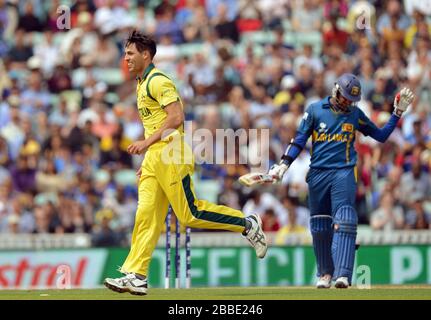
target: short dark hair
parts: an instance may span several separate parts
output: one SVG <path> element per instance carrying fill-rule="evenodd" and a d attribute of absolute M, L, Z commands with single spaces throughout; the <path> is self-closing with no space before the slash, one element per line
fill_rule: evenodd
<path fill-rule="evenodd" d="M 138 51 L 141 53 L 147 49 L 150 53 L 152 59 L 155 56 L 156 52 L 156 43 L 151 37 L 140 32 L 136 30 L 133 30 L 129 35 L 129 36 L 126 42 L 125 47 L 129 46 L 130 44 L 134 43 Z"/>

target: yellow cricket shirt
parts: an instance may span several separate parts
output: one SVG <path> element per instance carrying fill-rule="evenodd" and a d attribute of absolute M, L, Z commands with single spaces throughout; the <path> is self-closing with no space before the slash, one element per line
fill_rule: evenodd
<path fill-rule="evenodd" d="M 145 137 L 146 139 L 161 127 L 167 116 L 167 112 L 163 109 L 172 102 L 178 101 L 182 104 L 182 103 L 176 88 L 171 79 L 155 67 L 152 62 L 145 70 L 142 76 L 137 78 L 138 82 L 136 91 L 137 95 L 137 103 L 139 114 L 145 130 Z M 182 135 L 184 131 L 183 125 L 182 124 L 178 129 Z"/>

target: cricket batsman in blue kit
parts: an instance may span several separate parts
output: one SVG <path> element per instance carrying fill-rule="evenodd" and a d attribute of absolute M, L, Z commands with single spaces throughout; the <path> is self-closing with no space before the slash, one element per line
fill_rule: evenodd
<path fill-rule="evenodd" d="M 396 95 L 394 102 L 394 111 L 389 120 L 384 127 L 379 128 L 355 105 L 361 98 L 361 83 L 354 74 L 343 74 L 336 82 L 331 95 L 315 103 L 309 105 L 297 130 L 296 135 L 287 148 L 280 163 L 273 166 L 267 173 L 281 179 L 286 171 L 302 150 L 311 135 L 312 139 L 311 165 L 306 180 L 309 188 L 310 226 L 317 265 L 318 278 L 317 288 L 330 288 L 334 278 L 336 288 L 347 288 L 351 283 L 354 265 L 357 229 L 357 214 L 354 206 L 357 183 L 357 173 L 356 166 L 357 156 L 354 146 L 356 130 L 380 142 L 385 142 L 396 126 L 403 113 L 412 102 L 415 97 L 408 87 L 403 89 Z"/>

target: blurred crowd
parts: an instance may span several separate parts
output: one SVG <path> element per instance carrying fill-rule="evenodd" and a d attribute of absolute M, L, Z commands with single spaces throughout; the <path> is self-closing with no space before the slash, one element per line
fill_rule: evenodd
<path fill-rule="evenodd" d="M 125 245 L 133 224 L 137 198 L 135 173 L 143 156 L 130 156 L 125 150 L 130 142 L 143 137 L 143 129 L 136 108 L 136 82 L 128 73 L 123 59 L 124 41 L 131 30 L 138 29 L 152 35 L 158 43 L 155 65 L 173 78 L 182 96 L 191 131 L 205 128 L 214 133 L 219 128 L 269 130 L 269 142 L 251 138 L 245 143 L 238 143 L 232 164 L 204 164 L 196 167 L 196 183 L 213 183 L 213 195 L 219 203 L 263 216 L 265 231 L 279 231 L 281 244 L 285 234 L 308 231 L 307 187 L 305 180 L 310 158 L 308 145 L 288 171 L 282 184 L 252 191 L 237 185 L 237 177 L 249 171 L 250 166 L 239 161 L 239 154 L 249 152 L 251 160 L 261 143 L 267 143 L 270 159 L 263 159 L 266 168 L 278 161 L 295 132 L 305 107 L 330 94 L 336 78 L 347 71 L 358 75 L 362 84 L 362 100 L 358 105 L 379 127 L 389 119 L 395 93 L 404 86 L 412 88 L 417 98 L 387 142 L 382 145 L 358 133 L 356 147 L 358 154 L 358 178 L 357 207 L 360 223 L 377 230 L 410 229 L 426 229 L 431 227 L 430 143 L 431 113 L 431 22 L 429 9 L 421 1 L 267 0 L 94 0 L 45 1 L 39 0 L 0 0 L 0 233 L 62 233 L 87 232 L 93 235 L 94 246 Z M 213 150 L 223 150 L 224 146 L 214 140 Z"/>

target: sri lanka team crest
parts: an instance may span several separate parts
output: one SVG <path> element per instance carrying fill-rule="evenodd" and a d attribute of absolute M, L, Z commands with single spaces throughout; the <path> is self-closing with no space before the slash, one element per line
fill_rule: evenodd
<path fill-rule="evenodd" d="M 359 87 L 355 86 L 353 86 L 351 90 L 351 95 L 355 96 L 359 95 L 360 89 Z"/>
<path fill-rule="evenodd" d="M 342 123 L 342 131 L 345 132 L 353 132 L 353 124 L 348 123 L 344 123 L 343 125 Z"/>

